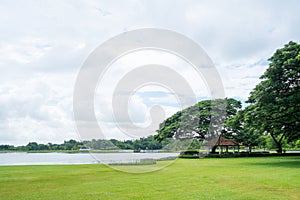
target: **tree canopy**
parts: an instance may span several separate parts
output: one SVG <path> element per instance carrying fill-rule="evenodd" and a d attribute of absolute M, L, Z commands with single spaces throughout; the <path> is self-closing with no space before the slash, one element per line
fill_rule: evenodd
<path fill-rule="evenodd" d="M 231 98 L 225 99 L 207 100 L 201 101 L 196 104 L 176 113 L 161 123 L 157 132 L 158 134 L 154 136 L 158 141 L 162 141 L 168 138 L 185 139 L 195 138 L 201 140 L 217 134 L 219 135 L 224 128 L 224 122 L 227 118 L 232 116 L 236 114 L 237 110 L 241 108 L 241 102 L 237 100 Z"/>
<path fill-rule="evenodd" d="M 255 127 L 251 126 L 252 120 L 253 115 L 252 117 L 253 107 L 249 106 L 242 110 L 239 110 L 236 115 L 234 115 L 226 120 L 226 136 L 229 138 L 234 138 L 237 142 L 241 143 L 246 146 L 254 146 L 259 144 L 260 140 L 260 134 L 258 130 Z"/>

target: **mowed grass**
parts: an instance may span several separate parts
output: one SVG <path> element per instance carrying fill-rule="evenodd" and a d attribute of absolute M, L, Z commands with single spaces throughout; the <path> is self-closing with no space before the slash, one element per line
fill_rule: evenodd
<path fill-rule="evenodd" d="M 276 157 L 272 158 L 232 158 L 224 159 L 179 159 L 169 166 L 158 171 L 148 173 L 134 174 L 117 171 L 107 166 L 94 164 L 86 165 L 10 166 L 6 166 L 0 167 L 0 199 L 116 199 L 231 199 L 300 199 L 300 157 Z"/>

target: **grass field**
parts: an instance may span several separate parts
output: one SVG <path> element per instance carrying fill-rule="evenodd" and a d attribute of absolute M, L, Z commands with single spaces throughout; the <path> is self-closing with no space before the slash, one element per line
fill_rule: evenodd
<path fill-rule="evenodd" d="M 300 157 L 271 157 L 269 158 L 249 158 L 205 159 L 179 159 L 171 165 L 156 172 L 137 174 L 133 174 L 117 171 L 104 165 L 94 165 L 26 166 L 4 166 L 0 167 L 0 199 L 116 199 L 231 199 L 300 199 Z M 121 166 L 125 168 L 128 166 Z"/>

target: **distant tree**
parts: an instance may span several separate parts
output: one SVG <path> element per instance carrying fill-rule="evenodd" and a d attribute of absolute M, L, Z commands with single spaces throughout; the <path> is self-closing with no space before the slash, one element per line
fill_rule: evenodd
<path fill-rule="evenodd" d="M 15 147 L 16 151 L 26 151 L 27 150 L 26 146 L 22 146 L 24 145 Z"/>
<path fill-rule="evenodd" d="M 49 150 L 49 146 L 44 144 L 38 144 L 38 150 Z"/>
<path fill-rule="evenodd" d="M 64 143 L 65 144 L 59 145 L 63 147 L 58 147 L 59 149 L 68 150 L 76 150 L 80 149 L 80 148 L 83 144 L 80 142 L 76 142 L 78 141 L 72 139 L 68 141 L 64 141 Z"/>
<path fill-rule="evenodd" d="M 116 143 L 119 141 L 114 139 L 110 140 L 101 139 L 95 140 L 97 139 L 93 139 L 90 141 L 83 141 L 83 145 L 86 147 L 97 150 L 111 150 L 118 149 L 118 146 L 117 148 Z"/>
<path fill-rule="evenodd" d="M 0 145 L 0 150 L 3 151 L 10 151 L 15 150 L 15 147 L 12 145 Z"/>
<path fill-rule="evenodd" d="M 38 149 L 38 144 L 35 142 L 29 142 L 26 146 L 26 150 L 31 151 L 39 150 Z"/>

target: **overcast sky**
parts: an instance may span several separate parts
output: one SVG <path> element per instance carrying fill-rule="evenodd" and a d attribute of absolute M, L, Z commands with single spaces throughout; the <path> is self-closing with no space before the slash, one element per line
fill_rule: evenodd
<path fill-rule="evenodd" d="M 249 93 L 259 81 L 259 77 L 264 71 L 268 65 L 268 59 L 274 52 L 278 48 L 292 40 L 298 42 L 300 38 L 300 4 L 298 0 L 277 1 L 257 0 L 234 1 L 227 0 L 203 1 L 199 0 L 165 1 L 156 0 L 146 1 L 139 0 L 75 1 L 60 0 L 54 1 L 21 1 L 0 0 L 0 144 L 26 144 L 30 141 L 59 143 L 69 139 L 80 139 L 73 118 L 73 91 L 78 72 L 90 53 L 103 42 L 123 32 L 147 27 L 166 29 L 178 32 L 192 39 L 202 47 L 213 61 L 222 79 L 226 96 L 245 101 Z M 110 92 L 113 88 L 117 78 L 122 79 L 122 73 L 116 74 L 119 70 L 124 73 L 132 66 L 155 63 L 176 66 L 186 66 L 187 70 L 181 73 L 188 79 L 194 75 L 189 70 L 188 64 L 175 56 L 156 52 L 147 51 L 126 56 L 117 61 L 103 81 L 102 90 L 95 93 L 95 104 L 97 119 L 105 132 L 107 138 L 125 139 L 129 136 L 122 134 L 114 124 L 110 102 Z M 165 117 L 169 116 L 179 109 L 178 103 L 175 96 L 163 89 L 149 86 L 142 88 L 132 96 L 129 106 L 129 113 L 134 123 L 142 127 L 149 125 L 149 111 L 153 105 L 161 105 L 165 111 Z M 193 87 L 199 100 L 209 98 L 206 87 L 201 84 Z"/>

